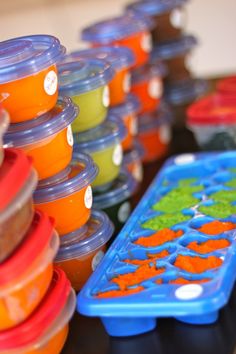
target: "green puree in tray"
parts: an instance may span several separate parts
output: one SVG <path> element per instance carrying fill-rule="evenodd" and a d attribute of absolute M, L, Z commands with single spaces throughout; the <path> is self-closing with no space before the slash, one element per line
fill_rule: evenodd
<path fill-rule="evenodd" d="M 230 203 L 236 201 L 236 190 L 222 190 L 210 195 L 210 198 L 217 202 L 228 202 Z"/>
<path fill-rule="evenodd" d="M 236 214 L 236 204 L 235 206 L 230 204 L 226 202 L 222 202 L 220 203 L 216 203 L 212 205 L 208 206 L 201 205 L 198 209 L 199 211 L 200 212 L 208 216 L 211 216 L 217 218 L 226 218 L 232 215 L 232 214 Z"/>
<path fill-rule="evenodd" d="M 188 220 L 192 218 L 192 216 L 188 215 L 183 215 L 180 211 L 179 213 L 171 214 L 165 214 L 158 216 L 152 218 L 142 224 L 142 227 L 145 228 L 151 229 L 156 231 L 165 228 L 170 228 L 178 224 Z"/>
<path fill-rule="evenodd" d="M 229 181 L 224 184 L 228 187 L 235 188 L 236 188 L 236 178 L 234 178 Z"/>

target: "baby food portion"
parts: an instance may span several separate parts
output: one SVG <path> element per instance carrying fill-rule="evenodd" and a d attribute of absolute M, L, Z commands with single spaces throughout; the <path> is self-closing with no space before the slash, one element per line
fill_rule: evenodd
<path fill-rule="evenodd" d="M 166 228 L 163 229 L 147 237 L 141 237 L 136 241 L 133 243 L 146 247 L 153 247 L 160 246 L 167 242 L 170 242 L 175 239 L 183 235 L 183 231 L 181 230 L 176 231 L 176 232 L 170 229 Z"/>
<path fill-rule="evenodd" d="M 178 255 L 175 262 L 174 263 L 175 267 L 186 271 L 190 273 L 202 273 L 208 270 L 216 268 L 220 266 L 223 262 L 220 258 L 214 256 L 210 256 L 206 258 L 201 258 L 203 257 L 196 256 Z"/>

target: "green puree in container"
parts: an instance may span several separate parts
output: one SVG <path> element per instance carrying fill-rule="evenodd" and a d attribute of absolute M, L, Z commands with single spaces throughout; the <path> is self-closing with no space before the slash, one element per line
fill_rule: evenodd
<path fill-rule="evenodd" d="M 236 214 L 236 205 L 234 206 L 226 202 L 222 202 L 220 203 L 216 203 L 212 205 L 208 206 L 201 205 L 198 209 L 199 211 L 200 212 L 208 216 L 211 216 L 217 218 L 226 218 L 232 215 L 232 214 Z"/>
<path fill-rule="evenodd" d="M 222 190 L 210 195 L 210 198 L 217 202 L 232 202 L 236 201 L 236 190 Z"/>
<path fill-rule="evenodd" d="M 235 188 L 236 188 L 236 178 L 234 178 L 229 181 L 224 184 L 228 187 Z"/>
<path fill-rule="evenodd" d="M 164 214 L 150 219 L 144 223 L 142 225 L 143 228 L 151 229 L 156 231 L 165 228 L 170 228 L 180 223 L 187 221 L 193 217 L 189 215 L 183 215 L 183 214 L 179 212 L 180 213 L 170 214 Z"/>

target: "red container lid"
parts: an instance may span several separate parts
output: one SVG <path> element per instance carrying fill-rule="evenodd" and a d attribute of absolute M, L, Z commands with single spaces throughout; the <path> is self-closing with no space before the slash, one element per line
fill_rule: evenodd
<path fill-rule="evenodd" d="M 10 148 L 4 149 L 4 159 L 2 165 L 0 169 L 0 212 L 4 210 L 15 197 L 24 185 L 28 178 L 32 169 L 32 159 L 28 158 L 21 150 Z"/>
<path fill-rule="evenodd" d="M 233 76 L 219 81 L 217 85 L 217 89 L 220 93 L 225 94 L 235 94 L 236 96 L 236 76 Z"/>
<path fill-rule="evenodd" d="M 187 111 L 188 121 L 188 125 L 207 125 L 232 124 L 236 124 L 236 95 L 231 95 L 213 94 L 197 101 L 190 106 Z"/>
<path fill-rule="evenodd" d="M 14 349 L 19 349 L 24 346 L 29 345 L 37 341 L 37 339 L 43 335 L 52 324 L 64 307 L 66 303 L 69 296 L 71 290 L 71 286 L 63 271 L 55 267 L 52 281 L 50 287 L 47 292 L 45 296 L 40 304 L 27 320 L 15 327 L 11 329 L 0 332 L 0 351 Z"/>
<path fill-rule="evenodd" d="M 45 214 L 39 211 L 36 211 L 31 225 L 26 235 L 25 236 L 24 240 L 11 256 L 4 261 L 5 262 L 0 263 L 0 287 L 7 285 L 12 282 L 16 278 L 25 272 L 27 269 L 37 257 L 44 249 L 49 242 L 52 236 L 54 229 L 54 220 L 50 218 Z"/>

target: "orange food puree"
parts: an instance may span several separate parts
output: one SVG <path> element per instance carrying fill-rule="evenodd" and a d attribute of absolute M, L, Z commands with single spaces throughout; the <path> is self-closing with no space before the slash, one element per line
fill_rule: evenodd
<path fill-rule="evenodd" d="M 176 231 L 176 232 L 170 229 L 166 228 L 163 229 L 147 237 L 141 237 L 137 240 L 134 243 L 141 246 L 148 247 L 154 247 L 159 246 L 167 242 L 169 242 L 183 235 L 183 231 L 181 230 Z"/>
<path fill-rule="evenodd" d="M 128 72 L 129 72 L 127 68 L 123 69 L 118 71 L 116 71 L 115 75 L 109 84 L 110 92 L 110 106 L 113 106 L 121 104 L 125 101 L 126 95 L 127 93 L 125 89 L 126 89 L 126 83 Z"/>
<path fill-rule="evenodd" d="M 204 258 L 196 256 L 189 256 L 179 255 L 179 257 L 178 255 L 174 264 L 176 267 L 191 273 L 201 273 L 207 271 L 207 270 L 219 267 L 223 262 L 220 258 L 213 256 L 209 256 L 208 258 Z"/>
<path fill-rule="evenodd" d="M 112 279 L 112 282 L 116 283 L 120 288 L 120 290 L 124 290 L 128 287 L 132 286 L 156 276 L 164 272 L 166 270 L 163 268 L 158 268 L 157 269 L 155 265 L 145 264 L 135 270 L 134 272 L 125 274 L 118 275 L 118 276 Z"/>
<path fill-rule="evenodd" d="M 115 297 L 126 296 L 134 294 L 139 292 L 145 289 L 143 288 L 145 287 L 139 286 L 137 287 L 132 289 L 120 290 L 113 290 L 97 294 L 96 297 L 99 298 L 110 298 Z"/>
<path fill-rule="evenodd" d="M 148 259 L 141 260 L 139 259 L 128 259 L 124 260 L 124 262 L 136 265 L 140 265 L 147 264 L 153 262 L 154 262 L 159 259 L 166 257 L 170 254 L 169 253 L 167 250 L 164 250 L 156 254 L 148 254 Z"/>
<path fill-rule="evenodd" d="M 218 249 L 222 249 L 229 246 L 230 244 L 230 242 L 229 241 L 225 239 L 220 239 L 222 240 L 209 240 L 205 242 L 201 243 L 199 243 L 196 241 L 189 243 L 187 247 L 188 248 L 198 253 L 203 254 L 209 253 L 213 251 Z"/>
<path fill-rule="evenodd" d="M 209 281 L 209 279 L 204 279 L 194 280 L 190 280 L 183 278 L 179 277 L 181 278 L 178 278 L 169 282 L 171 284 L 177 284 L 181 285 L 186 284 L 197 284 L 204 283 Z"/>
<path fill-rule="evenodd" d="M 223 222 L 216 220 L 213 221 L 208 223 L 207 223 L 201 226 L 198 230 L 199 231 L 206 234 L 211 235 L 216 235 L 233 229 L 236 228 L 236 224 L 235 224 L 231 222 Z"/>
<path fill-rule="evenodd" d="M 140 132 L 138 136 L 138 139 L 144 149 L 144 155 L 142 159 L 143 162 L 149 162 L 154 161 L 163 157 L 167 154 L 168 150 L 168 143 L 161 138 L 160 128 L 156 128 L 144 132 Z"/>

